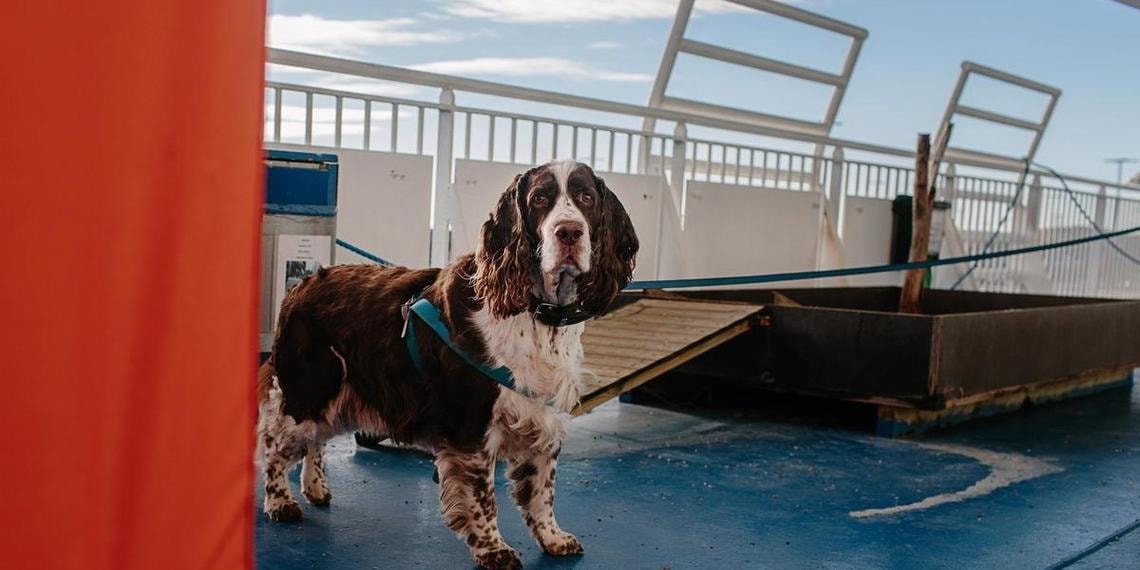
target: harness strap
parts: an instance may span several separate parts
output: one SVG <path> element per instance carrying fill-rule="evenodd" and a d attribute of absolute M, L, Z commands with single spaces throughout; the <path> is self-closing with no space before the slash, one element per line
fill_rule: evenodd
<path fill-rule="evenodd" d="M 504 366 L 493 368 L 477 361 L 455 343 L 450 334 L 438 308 L 426 298 L 411 301 L 405 324 L 405 336 L 407 348 L 414 365 L 421 376 L 426 376 L 426 370 L 423 360 L 416 343 L 415 328 L 412 324 L 412 315 L 418 316 L 448 347 L 469 365 L 495 382 L 509 389 L 529 397 L 532 396 L 517 386 L 510 369 Z"/>

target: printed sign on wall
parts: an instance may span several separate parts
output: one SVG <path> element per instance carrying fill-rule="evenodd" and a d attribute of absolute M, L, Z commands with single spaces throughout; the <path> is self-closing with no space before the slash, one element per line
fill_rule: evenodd
<path fill-rule="evenodd" d="M 316 272 L 319 267 L 332 265 L 332 237 L 325 235 L 278 235 L 275 258 L 274 307 L 274 324 L 278 319 L 281 305 L 287 293 L 307 276 Z"/>

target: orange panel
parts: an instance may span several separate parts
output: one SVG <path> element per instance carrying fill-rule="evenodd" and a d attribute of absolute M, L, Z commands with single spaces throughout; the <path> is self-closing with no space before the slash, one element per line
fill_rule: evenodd
<path fill-rule="evenodd" d="M 260 155 L 265 3 L 204 0 L 65 2 L 47 0 L 6 3 L 0 40 L 2 189 L 0 227 L 5 242 L 0 283 L 0 368 L 4 388 L 0 408 L 9 441 L 0 473 L 3 557 L 8 568 L 241 568 L 252 566 L 252 467 L 258 228 L 262 183 Z"/>

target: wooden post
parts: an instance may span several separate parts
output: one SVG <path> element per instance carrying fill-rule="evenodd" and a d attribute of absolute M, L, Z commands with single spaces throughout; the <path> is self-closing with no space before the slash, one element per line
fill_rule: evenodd
<path fill-rule="evenodd" d="M 930 134 L 919 134 L 915 163 L 915 177 L 913 189 L 913 219 L 911 244 L 908 260 L 911 262 L 927 260 L 931 222 L 932 205 L 930 199 L 930 187 L 928 183 L 930 148 Z M 921 290 L 925 269 L 911 269 L 906 273 L 899 304 L 899 313 L 918 313 L 920 309 Z"/>
<path fill-rule="evenodd" d="M 941 161 L 946 151 L 953 124 L 948 123 L 942 133 L 931 156 L 930 134 L 920 134 L 916 153 L 915 174 L 913 193 L 913 214 L 912 237 L 908 262 L 927 261 L 936 189 L 935 185 Z M 926 269 L 910 269 L 906 275 L 902 289 L 899 304 L 899 312 L 914 314 L 920 313 L 922 288 Z"/>

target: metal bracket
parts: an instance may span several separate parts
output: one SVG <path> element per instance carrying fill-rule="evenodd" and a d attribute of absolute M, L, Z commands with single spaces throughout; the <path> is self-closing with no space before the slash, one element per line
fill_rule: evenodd
<path fill-rule="evenodd" d="M 940 140 L 955 115 L 965 116 L 993 123 L 1001 124 L 1034 132 L 1034 137 L 1024 157 L 1015 157 L 976 150 L 953 147 L 947 149 L 945 160 L 949 162 L 956 162 L 960 160 L 990 165 L 995 168 L 1019 171 L 1023 169 L 1025 160 L 1033 161 L 1042 137 L 1049 123 L 1057 101 L 1061 93 L 1060 89 L 993 68 L 965 60 L 940 125 L 938 135 L 935 140 Z M 1049 100 L 1040 122 L 1034 122 L 974 107 L 961 104 L 961 96 L 968 79 L 972 75 L 983 76 L 1050 96 Z"/>
<path fill-rule="evenodd" d="M 847 36 L 852 39 L 841 73 L 835 74 L 686 38 L 684 34 L 693 9 L 694 0 L 681 0 L 649 100 L 649 107 L 675 111 L 750 124 L 755 126 L 780 129 L 821 136 L 826 136 L 830 133 L 862 45 L 868 34 L 867 30 L 850 24 L 771 0 L 727 0 L 741 6 Z M 835 90 L 820 122 L 808 121 L 676 97 L 668 96 L 666 92 L 679 53 L 692 55 L 832 86 Z M 653 131 L 656 125 L 656 118 L 645 118 L 642 130 Z"/>

